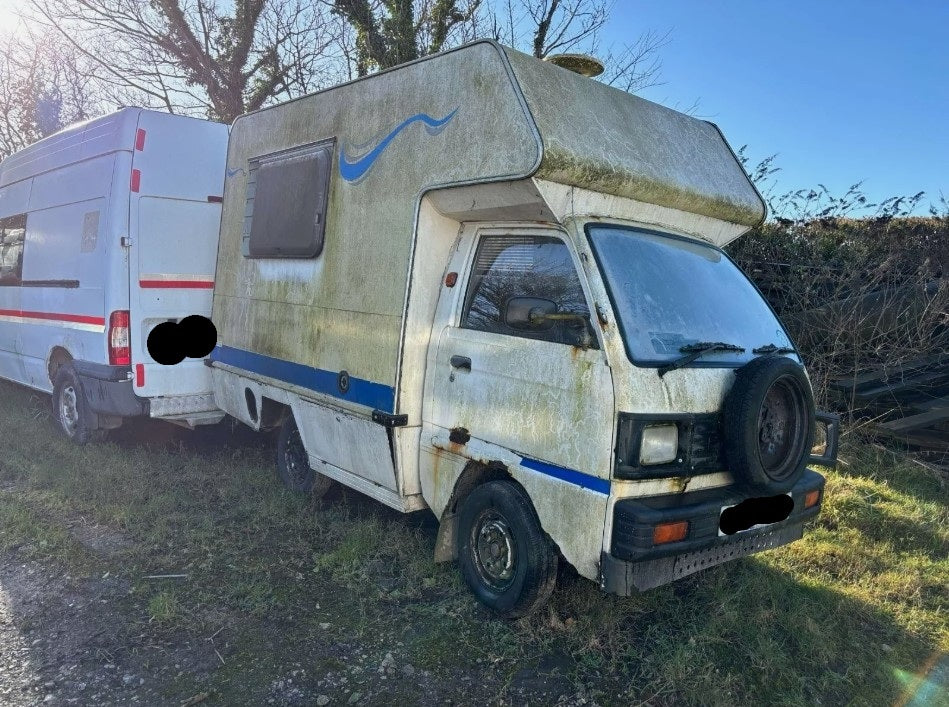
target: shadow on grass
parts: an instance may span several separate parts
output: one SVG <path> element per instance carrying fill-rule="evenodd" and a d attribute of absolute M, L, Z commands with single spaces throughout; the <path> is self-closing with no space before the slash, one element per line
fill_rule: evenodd
<path fill-rule="evenodd" d="M 793 546 L 725 565 L 633 598 L 604 596 L 592 582 L 565 574 L 549 608 L 519 622 L 498 621 L 473 601 L 452 566 L 432 564 L 436 525 L 430 513 L 404 516 L 339 485 L 319 503 L 292 496 L 275 485 L 270 441 L 246 431 L 200 430 L 161 437 L 154 421 L 141 421 L 115 434 L 114 443 L 78 449 L 50 436 L 51 422 L 35 418 L 49 404 L 20 389 L 0 384 L 0 423 L 10 434 L 0 441 L 0 476 L 20 483 L 25 498 L 61 514 L 82 513 L 123 529 L 135 542 L 122 570 L 132 579 L 135 600 L 163 615 L 152 631 L 192 630 L 206 636 L 226 625 L 234 645 L 226 664 L 208 676 L 209 685 L 237 703 L 266 703 L 268 684 L 298 662 L 315 670 L 349 670 L 356 655 L 378 663 L 387 652 L 435 676 L 434 683 L 419 683 L 383 683 L 374 668 L 365 679 L 367 701 L 395 690 L 411 699 L 552 703 L 564 695 L 585 696 L 604 704 L 630 702 L 710 704 L 886 704 L 909 699 L 924 682 L 913 677 L 946 643 L 944 592 L 883 596 L 871 591 L 885 573 L 900 574 L 908 553 L 927 563 L 934 582 L 946 575 L 937 553 L 942 536 L 930 511 L 946 501 L 924 478 L 904 487 L 903 469 L 874 468 L 865 474 L 831 475 L 831 482 L 854 497 L 828 498 L 826 514 L 840 530 L 819 526 Z M 905 505 L 905 543 L 884 553 L 867 554 L 887 489 L 900 492 L 891 502 Z M 189 579 L 167 596 L 136 579 L 145 573 L 186 570 Z M 878 488 L 851 487 L 857 477 L 881 484 Z M 831 541 L 835 558 L 820 555 Z"/>

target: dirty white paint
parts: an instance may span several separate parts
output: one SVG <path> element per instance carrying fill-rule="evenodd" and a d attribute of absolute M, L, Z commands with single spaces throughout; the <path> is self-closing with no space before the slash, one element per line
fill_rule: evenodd
<path fill-rule="evenodd" d="M 448 268 L 459 273 L 459 285 L 442 293 L 428 357 L 422 440 L 427 453 L 421 466 L 423 496 L 436 513 L 441 513 L 464 466 L 460 460 L 444 463 L 445 452 L 478 462 L 500 462 L 530 495 L 542 525 L 567 558 L 583 574 L 594 579 L 599 558 L 607 496 L 522 465 L 524 458 L 552 465 L 585 482 L 608 488 L 614 423 L 613 382 L 604 351 L 460 328 L 461 309 L 479 237 L 502 234 L 535 234 L 560 238 L 572 246 L 569 237 L 561 230 L 515 223 L 511 224 L 473 224 L 466 227 Z M 453 428 L 466 428 L 473 438 L 465 445 L 450 445 L 447 434 Z M 468 356 L 472 362 L 470 372 L 453 370 L 448 360 L 454 355 Z"/>
<path fill-rule="evenodd" d="M 245 398 L 248 390 L 260 411 L 264 397 L 289 406 L 295 412 L 313 468 L 402 511 L 428 506 L 441 517 L 468 463 L 501 465 L 528 493 L 544 529 L 582 575 L 597 580 L 601 552 L 610 545 L 612 507 L 618 499 L 717 487 L 731 481 L 725 471 L 686 479 L 611 481 L 617 412 L 696 413 L 718 410 L 732 379 L 731 370 L 691 368 L 659 378 L 654 368 L 637 368 L 628 360 L 608 296 L 582 229 L 588 221 L 607 221 L 673 232 L 721 245 L 739 236 L 764 215 L 761 200 L 714 127 L 483 41 L 238 119 L 232 134 L 214 309 L 223 344 L 330 373 L 341 371 L 392 388 L 394 413 L 406 415 L 406 425 L 389 430 L 368 420 L 371 410 L 356 401 L 229 365 L 216 364 L 213 380 L 219 406 L 256 429 Z M 460 329 L 461 309 L 478 238 L 484 234 L 548 234 L 569 244 L 601 346 L 590 349 Z M 327 214 L 326 242 L 321 257 L 306 261 L 250 260 L 241 255 L 248 161 L 277 151 L 332 138 L 337 141 Z M 362 180 L 347 181 L 338 176 L 342 148 L 374 142 L 413 113 L 447 116 L 458 107 L 449 127 L 433 133 L 408 127 Z M 453 354 L 471 358 L 471 372 L 455 371 L 448 363 Z M 541 99 L 546 90 L 561 92 L 568 87 L 571 105 Z M 450 442 L 450 430 L 463 427 L 472 435 L 466 443 Z M 444 284 L 447 273 L 458 274 L 454 288 Z M 689 161 L 675 157 L 682 149 L 695 153 Z"/>
<path fill-rule="evenodd" d="M 691 213 L 678 209 L 644 202 L 617 195 L 601 193 L 578 187 L 535 178 L 534 183 L 539 193 L 552 213 L 562 222 L 572 219 L 582 219 L 592 221 L 622 221 L 635 223 L 641 227 L 653 228 L 706 241 L 720 247 L 739 237 L 748 230 L 748 226 L 732 223 L 708 216 Z"/>

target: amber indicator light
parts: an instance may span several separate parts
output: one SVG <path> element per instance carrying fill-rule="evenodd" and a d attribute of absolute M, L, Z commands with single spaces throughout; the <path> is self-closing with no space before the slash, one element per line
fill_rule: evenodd
<path fill-rule="evenodd" d="M 806 494 L 805 499 L 804 507 L 809 508 L 815 506 L 818 502 L 820 498 L 820 490 L 812 490 Z"/>
<path fill-rule="evenodd" d="M 653 534 L 653 544 L 658 545 L 683 540 L 687 536 L 689 525 L 688 521 L 680 521 L 676 522 L 664 523 L 655 526 Z"/>

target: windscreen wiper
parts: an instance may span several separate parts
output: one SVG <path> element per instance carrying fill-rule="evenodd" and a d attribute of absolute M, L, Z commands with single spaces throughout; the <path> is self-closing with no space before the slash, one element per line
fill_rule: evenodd
<path fill-rule="evenodd" d="M 733 352 L 740 353 L 745 351 L 745 348 L 733 344 L 722 342 L 697 342 L 680 347 L 680 352 L 686 353 L 686 355 L 667 364 L 658 368 L 658 375 L 661 377 L 671 371 L 686 366 L 699 358 L 706 353 L 717 352 Z"/>
<path fill-rule="evenodd" d="M 757 355 L 770 354 L 775 354 L 782 355 L 780 354 L 798 353 L 793 347 L 779 347 L 772 343 L 752 349 L 752 353 Z"/>

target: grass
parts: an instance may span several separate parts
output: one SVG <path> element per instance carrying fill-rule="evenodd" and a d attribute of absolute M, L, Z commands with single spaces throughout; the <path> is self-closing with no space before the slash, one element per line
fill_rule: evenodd
<path fill-rule="evenodd" d="M 449 696 L 460 675 L 472 675 L 482 693 L 467 693 L 471 700 L 501 698 L 519 670 L 552 655 L 567 655 L 569 678 L 584 695 L 606 705 L 635 702 L 703 704 L 905 704 L 917 689 L 929 690 L 930 703 L 949 702 L 945 687 L 926 683 L 924 671 L 949 650 L 949 495 L 943 481 L 932 472 L 876 448 L 854 444 L 844 450 L 841 472 L 829 472 L 824 510 L 800 543 L 719 567 L 634 598 L 605 596 L 589 581 L 565 576 L 547 611 L 513 623 L 494 620 L 472 600 L 453 566 L 433 564 L 434 521 L 423 513 L 404 517 L 352 492 L 335 490 L 321 504 L 289 495 L 274 482 L 272 452 L 267 438 L 209 430 L 147 443 L 164 428 L 145 425 L 118 432 L 115 442 L 77 449 L 56 436 L 45 414 L 48 399 L 0 382 L 0 551 L 48 557 L 77 571 L 118 573 L 129 580 L 152 630 L 210 636 L 230 619 L 233 653 L 211 679 L 223 702 L 249 700 L 251 684 L 267 685 L 286 661 L 304 659 L 313 671 L 352 664 L 355 655 L 380 657 L 397 645 L 401 661 L 432 672 Z M 131 541 L 114 558 L 95 557 L 71 535 L 68 524 L 81 517 L 118 531 Z M 146 574 L 187 573 L 187 580 L 170 586 L 142 580 Z M 273 650 L 275 636 L 288 658 Z"/>

